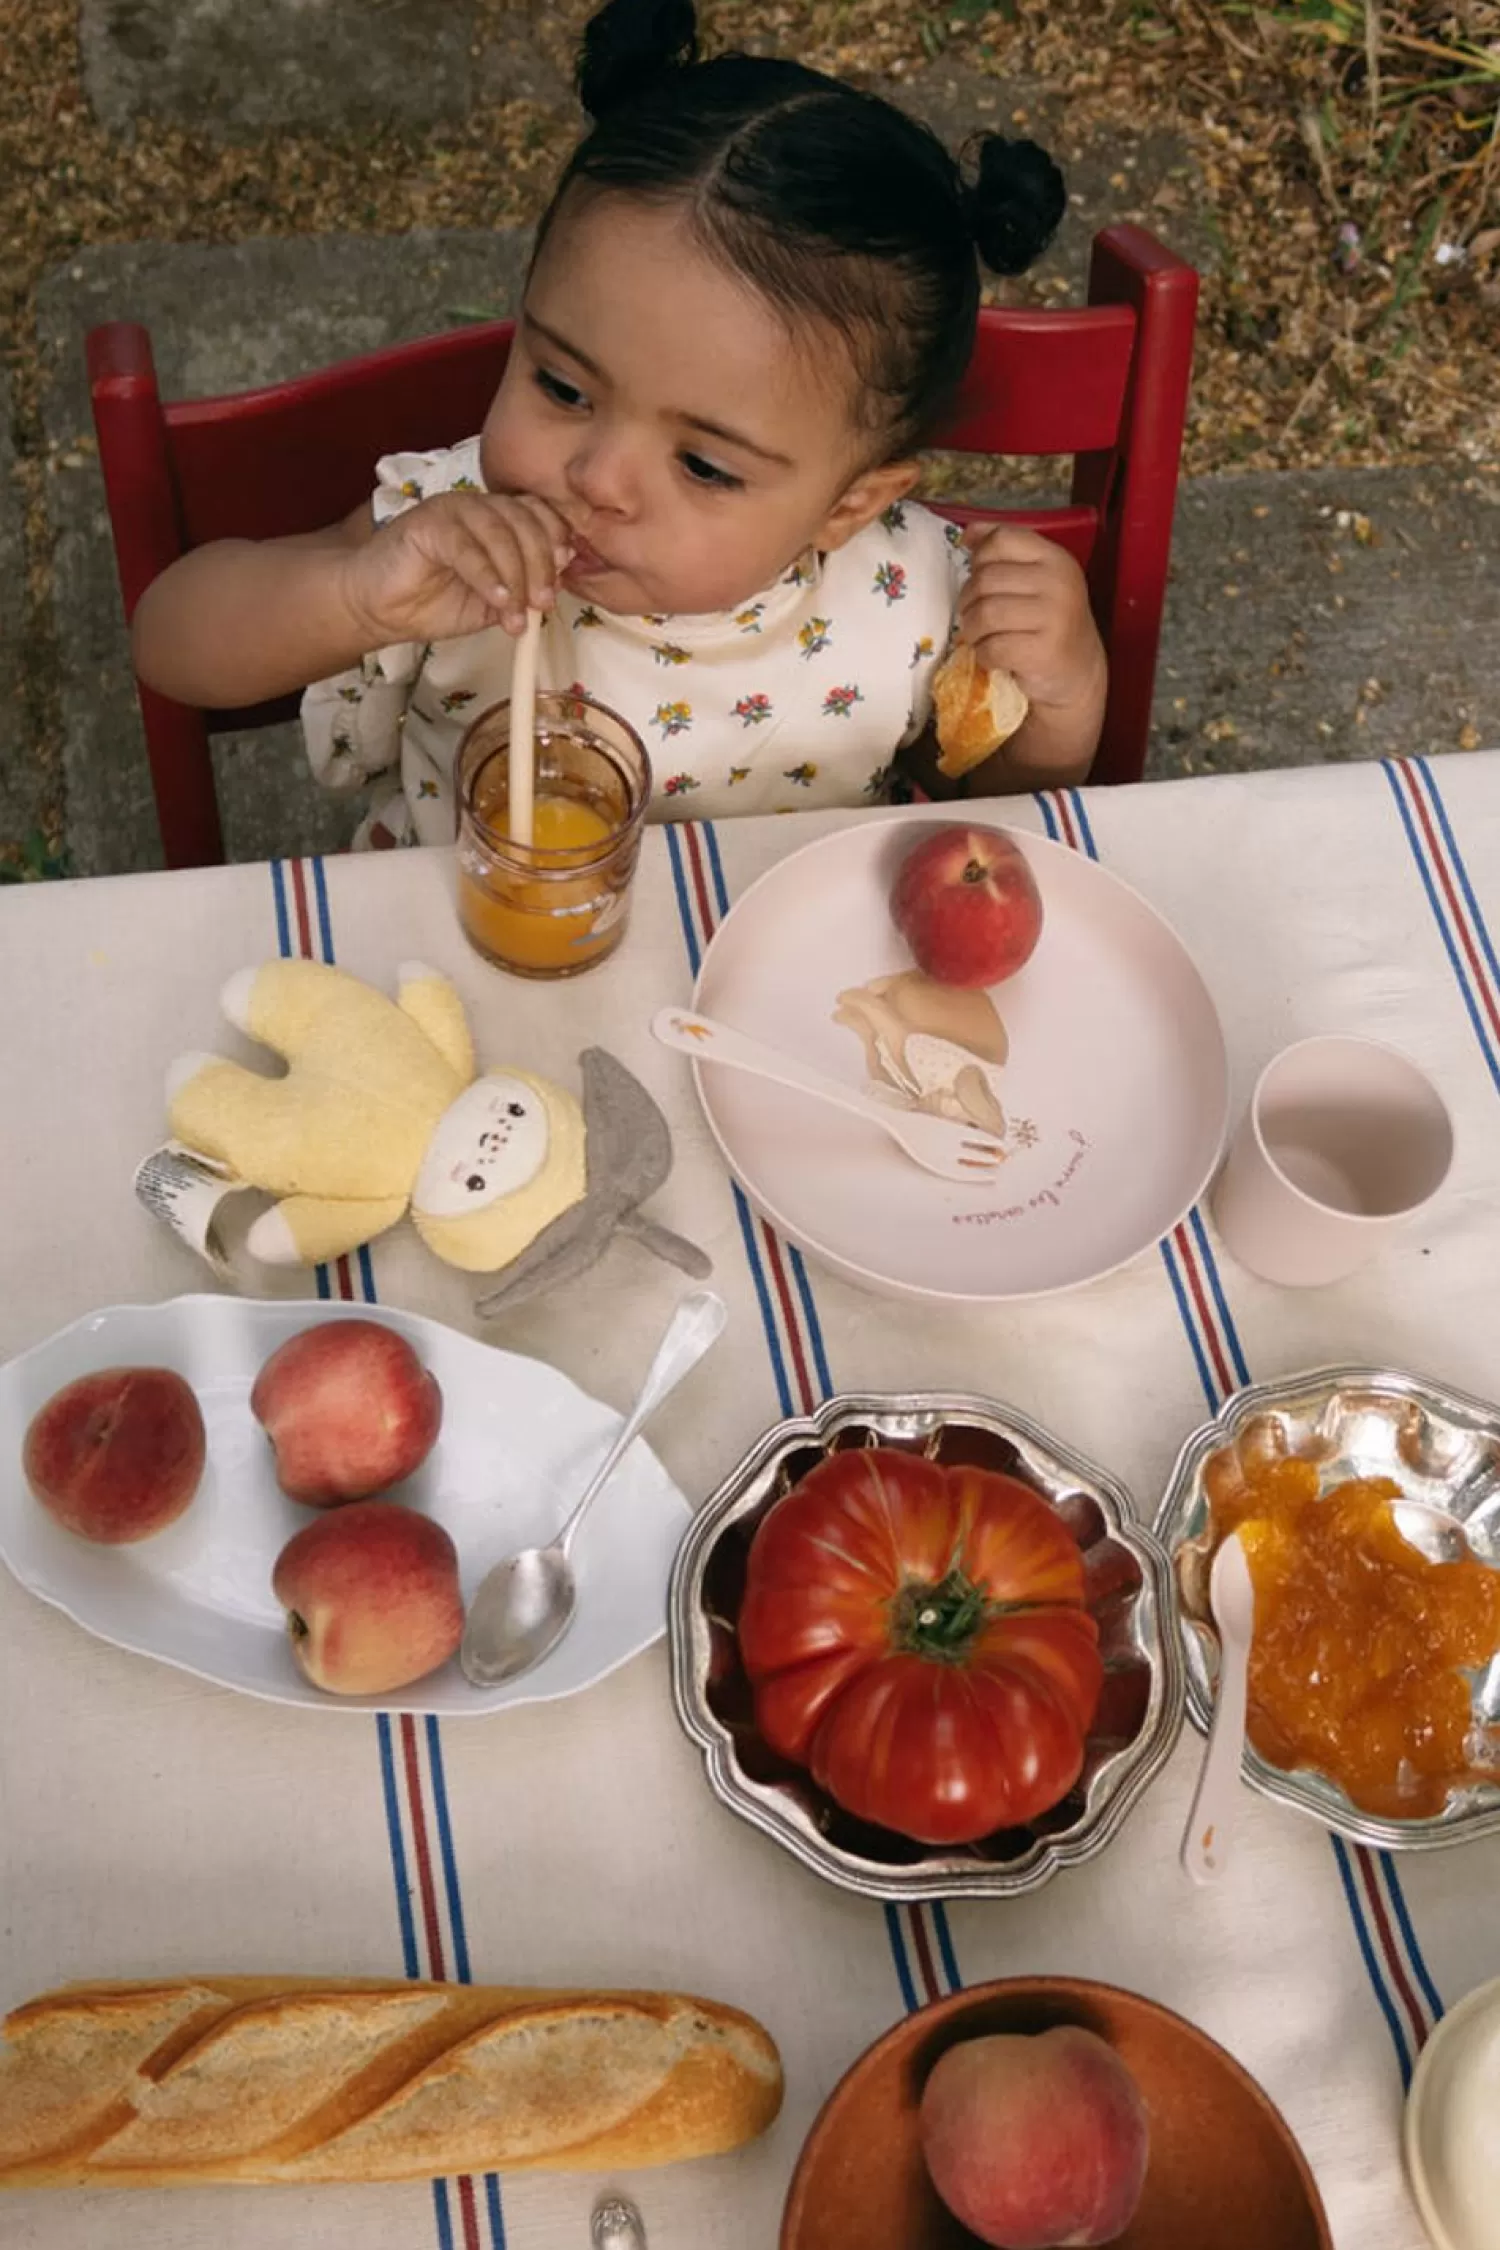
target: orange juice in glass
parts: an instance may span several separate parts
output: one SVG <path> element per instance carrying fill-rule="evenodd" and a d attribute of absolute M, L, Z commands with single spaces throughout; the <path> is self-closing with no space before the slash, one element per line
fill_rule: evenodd
<path fill-rule="evenodd" d="M 622 939 L 652 777 L 642 741 L 617 714 L 581 695 L 542 691 L 536 698 L 533 840 L 529 847 L 513 841 L 508 832 L 510 704 L 494 705 L 475 720 L 462 740 L 457 761 L 459 917 L 467 938 L 484 957 L 516 975 L 555 979 L 580 973 L 610 955 Z"/>

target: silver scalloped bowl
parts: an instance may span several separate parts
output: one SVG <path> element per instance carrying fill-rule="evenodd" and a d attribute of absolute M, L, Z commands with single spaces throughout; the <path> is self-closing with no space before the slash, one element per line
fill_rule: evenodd
<path fill-rule="evenodd" d="M 1316 1461 L 1328 1483 L 1350 1477 L 1390 1477 L 1407 1496 L 1461 1520 L 1475 1555 L 1500 1567 L 1500 1408 L 1400 1370 L 1353 1366 L 1319 1369 L 1257 1384 L 1231 1394 L 1214 1418 L 1185 1440 L 1154 1527 L 1172 1560 L 1188 1676 L 1188 1708 L 1195 1725 L 1206 1733 L 1217 1685 L 1218 1645 L 1208 1602 L 1208 1577 L 1214 1544 L 1206 1484 L 1217 1456 L 1238 1450 L 1241 1460 L 1283 1452 Z M 1418 1849 L 1458 1844 L 1500 1829 L 1500 1780 L 1455 1789 L 1440 1815 L 1406 1820 L 1376 1816 L 1355 1806 L 1341 1787 L 1319 1771 L 1278 1769 L 1247 1743 L 1242 1773 L 1249 1786 L 1310 1816 L 1352 1841 L 1383 1848 Z M 1500 1723 L 1499 1654 L 1473 1681 L 1476 1726 L 1492 1737 Z"/>
<path fill-rule="evenodd" d="M 969 1395 L 929 1393 L 907 1396 L 845 1394 L 825 1402 L 811 1417 L 780 1422 L 761 1437 L 694 1519 L 675 1558 L 668 1603 L 674 1699 L 682 1725 L 703 1752 L 711 1787 L 723 1802 L 831 1883 L 880 1899 L 1017 1895 L 1101 1851 L 1168 1756 L 1181 1728 L 1185 1683 L 1165 1552 L 1138 1521 L 1124 1487 L 1015 1410 Z M 1030 1827 L 1001 1831 L 963 1848 L 933 1848 L 852 1818 L 799 1769 L 769 1751 L 755 1728 L 752 1692 L 740 1661 L 736 1631 L 750 1545 L 760 1520 L 777 1499 L 831 1451 L 876 1443 L 1011 1473 L 1037 1490 L 1069 1525 L 1084 1555 L 1087 1604 L 1098 1623 L 1106 1679 L 1079 1780 L 1068 1796 Z"/>

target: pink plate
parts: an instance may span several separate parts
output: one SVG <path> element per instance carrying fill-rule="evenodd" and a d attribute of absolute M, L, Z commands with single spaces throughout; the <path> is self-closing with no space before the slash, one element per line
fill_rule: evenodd
<path fill-rule="evenodd" d="M 756 1207 L 794 1242 L 852 1281 L 897 1296 L 994 1303 L 1075 1288 L 1120 1267 L 1165 1236 L 1202 1194 L 1220 1155 L 1227 1115 L 1227 1067 L 1222 1029 L 1203 978 L 1173 930 L 1134 890 L 1081 854 L 1018 830 L 1007 830 L 1028 859 L 1044 900 L 1045 928 L 1029 963 L 989 995 L 999 1028 L 980 995 L 946 1000 L 908 980 L 893 992 L 878 981 L 915 968 L 886 904 L 900 862 L 932 815 L 918 812 L 844 828 L 776 864 L 740 898 L 708 948 L 694 994 L 699 1009 L 860 1089 L 871 1087 L 870 1056 L 892 1073 L 881 1097 L 979 1123 L 1006 1148 L 999 1175 L 956 1187 L 920 1171 L 878 1125 L 740 1071 L 694 1063 L 700 1099 L 725 1161 Z M 1004 826 L 967 807 L 966 825 Z"/>

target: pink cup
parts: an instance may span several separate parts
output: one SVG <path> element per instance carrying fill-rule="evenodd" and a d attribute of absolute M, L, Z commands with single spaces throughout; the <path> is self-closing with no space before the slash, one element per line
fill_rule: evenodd
<path fill-rule="evenodd" d="M 1210 1196 L 1211 1211 L 1225 1244 L 1240 1263 L 1267 1280 L 1294 1287 L 1332 1283 L 1355 1270 L 1437 1195 L 1447 1178 L 1453 1153 L 1453 1129 L 1447 1108 L 1430 1080 L 1403 1055 L 1363 1038 L 1332 1035 L 1308 1038 L 1282 1051 L 1264 1069 Z"/>

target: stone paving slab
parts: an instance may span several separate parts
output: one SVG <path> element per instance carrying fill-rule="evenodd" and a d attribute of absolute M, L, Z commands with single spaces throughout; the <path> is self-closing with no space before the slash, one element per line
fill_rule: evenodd
<path fill-rule="evenodd" d="M 1178 499 L 1172 579 L 1164 624 L 1150 773 L 1162 776 L 1500 746 L 1500 476 L 1445 467 L 1219 475 L 1188 481 Z"/>
<path fill-rule="evenodd" d="M 236 139 L 263 129 L 340 128 L 366 123 L 423 127 L 467 115 L 474 93 L 471 53 L 474 9 L 464 0 L 224 0 L 81 0 L 79 30 L 85 92 L 102 125 L 126 133 L 141 116 Z"/>
<path fill-rule="evenodd" d="M 0 373 L 0 842 L 23 843 L 39 827 L 46 795 L 41 770 L 28 742 L 22 680 L 24 646 L 26 570 L 22 502 L 12 443 L 8 384 Z"/>
<path fill-rule="evenodd" d="M 149 327 L 164 396 L 207 395 L 277 381 L 357 353 L 452 326 L 458 307 L 510 312 L 517 306 L 529 248 L 529 234 L 512 229 L 377 238 L 334 237 L 210 246 L 136 245 L 90 249 L 44 278 L 38 290 L 38 331 L 44 360 L 44 431 L 65 464 L 48 483 L 62 677 L 67 830 L 75 867 L 82 874 L 117 872 L 160 864 L 155 818 L 103 493 L 93 446 L 82 340 L 90 327 L 109 318 L 137 318 Z M 354 824 L 350 808 L 317 790 L 308 776 L 295 728 L 216 744 L 227 849 L 234 859 L 338 847 Z"/>

